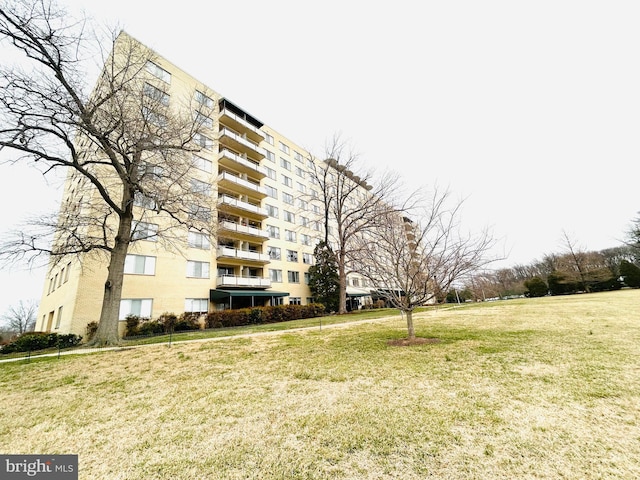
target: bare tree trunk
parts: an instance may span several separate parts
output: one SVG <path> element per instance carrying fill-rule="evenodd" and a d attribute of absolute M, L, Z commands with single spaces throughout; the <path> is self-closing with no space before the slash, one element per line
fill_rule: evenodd
<path fill-rule="evenodd" d="M 412 315 L 412 310 L 407 310 L 406 312 L 405 310 L 407 324 L 408 332 L 408 338 L 411 340 L 415 339 L 415 332 L 413 320 Z"/>
<path fill-rule="evenodd" d="M 127 208 L 124 215 L 120 217 L 119 227 L 114 246 L 111 252 L 108 269 L 108 275 L 104 287 L 103 304 L 97 331 L 91 343 L 98 346 L 117 345 L 121 342 L 118 330 L 120 305 L 124 274 L 124 267 L 130 241 L 133 216 L 131 212 L 131 208 Z"/>
<path fill-rule="evenodd" d="M 347 295 L 347 278 L 345 270 L 346 255 L 344 251 L 340 251 L 338 254 L 339 288 L 339 299 L 338 314 L 343 314 L 347 313 L 346 305 Z"/>

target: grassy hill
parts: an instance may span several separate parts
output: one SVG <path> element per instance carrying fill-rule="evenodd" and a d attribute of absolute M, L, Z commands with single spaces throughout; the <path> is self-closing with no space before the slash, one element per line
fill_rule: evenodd
<path fill-rule="evenodd" d="M 364 323 L 295 332 L 273 332 L 252 336 L 163 345 L 0 364 L 0 451 L 7 453 L 78 453 L 81 479 L 397 479 L 640 478 L 640 289 L 615 292 L 476 304 L 422 312 L 417 317 L 417 335 L 433 339 L 430 343 L 403 347 L 388 344 L 406 335 L 406 327 L 399 315 Z"/>

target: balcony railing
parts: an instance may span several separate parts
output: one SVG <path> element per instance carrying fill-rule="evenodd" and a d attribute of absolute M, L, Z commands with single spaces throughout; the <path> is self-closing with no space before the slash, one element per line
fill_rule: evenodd
<path fill-rule="evenodd" d="M 263 132 L 240 116 L 236 114 L 225 108 L 220 111 L 220 117 L 224 116 L 228 117 L 232 119 L 236 122 L 240 124 L 245 128 L 251 131 L 258 136 L 264 141 L 265 136 Z"/>
<path fill-rule="evenodd" d="M 235 258 L 244 260 L 253 261 L 264 263 L 268 263 L 270 259 L 269 255 L 256 252 L 241 250 L 229 247 L 217 247 L 217 257 Z"/>
<path fill-rule="evenodd" d="M 244 225 L 229 221 L 225 220 L 219 221 L 219 228 L 224 230 L 228 230 L 240 233 L 264 238 L 268 238 L 268 233 L 264 230 L 252 226 Z"/>
<path fill-rule="evenodd" d="M 219 138 L 227 137 L 248 148 L 259 154 L 263 157 L 267 155 L 264 149 L 260 147 L 255 143 L 239 134 L 227 128 L 222 128 L 219 132 Z"/>
<path fill-rule="evenodd" d="M 223 181 L 230 182 L 238 186 L 256 193 L 266 196 L 266 190 L 261 186 L 255 183 L 246 180 L 232 174 L 228 172 L 222 172 L 218 177 L 218 182 Z"/>
<path fill-rule="evenodd" d="M 220 159 L 228 159 L 250 170 L 252 170 L 264 176 L 268 175 L 267 174 L 267 170 L 263 167 L 258 164 L 232 152 L 226 149 L 222 149 L 220 153 Z"/>
<path fill-rule="evenodd" d="M 267 288 L 271 286 L 271 282 L 269 278 L 255 277 L 245 277 L 233 275 L 223 275 L 217 277 L 216 283 L 217 287 L 229 287 L 233 286 L 242 287 Z"/>
<path fill-rule="evenodd" d="M 258 216 L 268 217 L 268 214 L 266 210 L 260 207 L 227 195 L 222 195 L 218 197 L 218 206 L 229 206 L 233 207 L 257 214 Z"/>

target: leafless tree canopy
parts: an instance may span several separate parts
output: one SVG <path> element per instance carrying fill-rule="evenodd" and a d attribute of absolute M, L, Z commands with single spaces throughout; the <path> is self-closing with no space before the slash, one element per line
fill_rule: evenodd
<path fill-rule="evenodd" d="M 167 83 L 153 53 L 125 34 L 112 35 L 112 53 L 105 58 L 104 67 L 92 92 L 86 89 L 84 68 L 90 55 L 100 51 L 100 45 L 86 20 L 74 21 L 65 11 L 48 0 L 18 0 L 0 4 L 0 42 L 13 45 L 21 62 L 0 65 L 0 147 L 13 153 L 12 162 L 33 161 L 45 174 L 61 169 L 67 170 L 69 187 L 59 216 L 39 220 L 35 231 L 20 232 L 16 238 L 4 245 L 3 256 L 11 261 L 44 253 L 55 258 L 98 251 L 106 253 L 109 259 L 109 276 L 107 280 L 101 322 L 109 325 L 109 339 L 101 339 L 100 327 L 96 339 L 115 344 L 124 260 L 130 244 L 151 235 L 171 241 L 177 228 L 195 228 L 209 233 L 212 229 L 210 210 L 211 197 L 206 185 L 194 178 L 195 163 L 193 153 L 207 147 L 205 123 L 215 107 L 212 102 L 199 102 L 195 91 L 183 99 L 169 98 Z M 155 215 L 163 218 L 156 229 L 148 229 L 148 219 Z M 207 92 L 200 92 L 200 98 L 207 97 Z"/>
<path fill-rule="evenodd" d="M 360 256 L 357 251 L 361 246 L 358 238 L 380 225 L 381 212 L 399 212 L 409 207 L 406 202 L 402 204 L 397 201 L 402 188 L 399 176 L 394 173 L 388 173 L 377 179 L 373 179 L 373 172 L 363 169 L 358 157 L 339 136 L 334 136 L 325 151 L 326 159 L 321 162 L 314 162 L 310 174 L 319 189 L 319 200 L 322 204 L 322 222 L 324 227 L 325 241 L 333 250 L 337 258 L 340 282 L 340 298 L 339 313 L 346 313 L 346 296 L 347 274 L 359 271 L 358 260 Z"/>
<path fill-rule="evenodd" d="M 2 323 L 6 330 L 12 333 L 19 335 L 34 330 L 38 305 L 33 301 L 24 301 L 20 300 L 17 304 L 10 306 L 2 316 Z"/>
<path fill-rule="evenodd" d="M 363 247 L 359 249 L 361 270 L 373 286 L 397 308 L 406 313 L 409 337 L 415 337 L 412 315 L 414 309 L 436 299 L 441 299 L 455 282 L 459 281 L 493 261 L 487 254 L 496 242 L 487 230 L 476 234 L 464 233 L 459 223 L 461 203 L 449 205 L 450 196 L 448 192 L 443 193 L 435 189 L 428 204 L 419 209 L 413 209 L 413 219 L 388 210 L 380 214 L 381 224 L 362 239 Z"/>

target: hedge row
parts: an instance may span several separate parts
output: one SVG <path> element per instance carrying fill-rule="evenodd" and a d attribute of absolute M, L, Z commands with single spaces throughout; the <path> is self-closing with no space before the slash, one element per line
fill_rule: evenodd
<path fill-rule="evenodd" d="M 12 342 L 4 346 L 0 349 L 0 353 L 5 354 L 17 352 L 23 352 L 41 350 L 49 348 L 61 348 L 59 349 L 69 348 L 78 345 L 81 341 L 83 337 L 73 334 L 67 334 L 59 335 L 55 333 L 37 332 L 30 332 L 22 335 Z"/>
<path fill-rule="evenodd" d="M 198 315 L 191 313 L 182 313 L 179 317 L 171 313 L 163 313 L 157 320 L 153 320 L 132 315 L 126 317 L 126 325 L 125 336 L 152 335 L 179 331 L 196 330 L 201 327 L 198 321 Z"/>
<path fill-rule="evenodd" d="M 308 305 L 284 305 L 248 308 L 233 310 L 223 310 L 209 313 L 206 318 L 206 328 L 214 328 L 233 327 L 251 325 L 275 323 L 280 322 L 321 316 L 325 314 L 325 307 L 321 304 L 310 304 Z"/>

